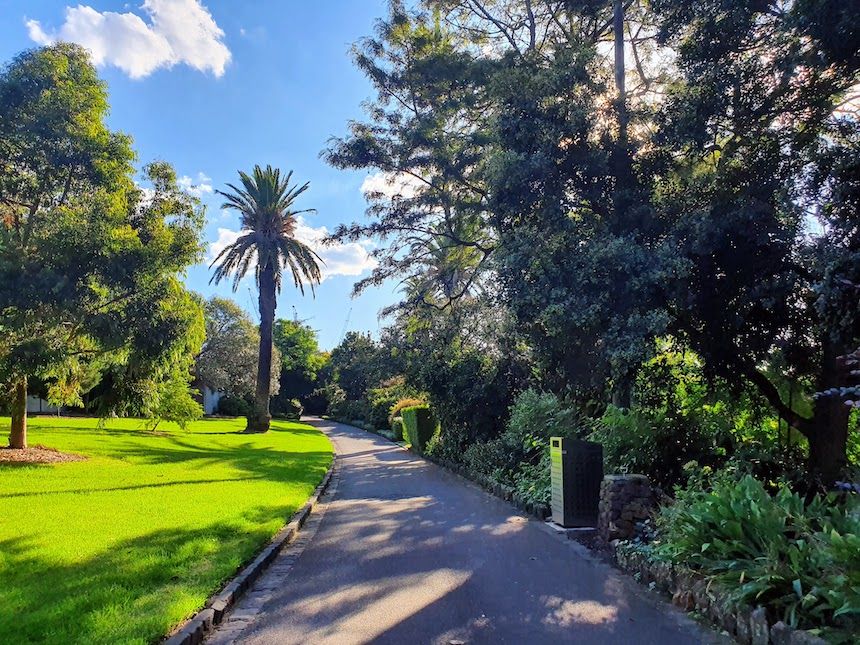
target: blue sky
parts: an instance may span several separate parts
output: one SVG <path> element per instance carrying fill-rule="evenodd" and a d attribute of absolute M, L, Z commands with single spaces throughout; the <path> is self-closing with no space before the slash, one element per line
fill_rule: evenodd
<path fill-rule="evenodd" d="M 312 241 L 337 224 L 363 218 L 365 205 L 361 185 L 374 179 L 368 173 L 339 171 L 326 165 L 319 157 L 329 137 L 345 134 L 348 120 L 361 118 L 360 102 L 373 94 L 369 84 L 352 64 L 348 48 L 359 38 L 371 34 L 375 20 L 386 13 L 386 0 L 327 0 L 318 3 L 299 0 L 137 0 L 131 2 L 92 0 L 79 4 L 53 0 L 0 0 L 0 58 L 6 62 L 20 50 L 57 39 L 77 41 L 91 50 L 110 91 L 110 126 L 133 136 L 140 164 L 161 158 L 170 162 L 207 204 L 206 238 L 215 248 L 234 237 L 239 223 L 235 216 L 219 209 L 220 202 L 211 191 L 237 179 L 236 170 L 268 163 L 295 171 L 296 180 L 312 182 L 309 190 L 300 199 L 299 206 L 319 211 L 306 217 L 299 233 Z M 349 299 L 353 283 L 370 269 L 369 242 L 321 251 L 328 262 L 327 276 L 314 299 L 286 287 L 279 300 L 278 317 L 293 318 L 293 310 L 319 332 L 321 347 L 329 349 L 338 343 L 349 313 L 349 329 L 378 332 L 378 309 L 398 298 L 393 284 L 374 289 L 354 300 Z M 233 295 L 229 285 L 209 287 L 209 269 L 204 263 L 189 270 L 187 285 L 207 296 L 216 293 L 233 298 L 252 313 L 257 297 L 249 280 Z"/>

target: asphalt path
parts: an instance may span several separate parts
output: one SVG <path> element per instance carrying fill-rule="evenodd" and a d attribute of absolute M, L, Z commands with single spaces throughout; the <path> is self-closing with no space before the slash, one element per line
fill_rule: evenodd
<path fill-rule="evenodd" d="M 229 641 L 253 644 L 292 643 L 442 643 L 586 643 L 685 644 L 715 642 L 717 638 L 625 576 L 591 557 L 581 545 L 566 539 L 541 522 L 523 517 L 511 506 L 479 488 L 377 436 L 343 424 L 311 419 L 333 441 L 338 457 L 335 482 L 300 553 L 288 554 L 289 566 L 274 567 L 280 577 L 260 582 L 267 593 L 246 622 L 235 623 Z"/>

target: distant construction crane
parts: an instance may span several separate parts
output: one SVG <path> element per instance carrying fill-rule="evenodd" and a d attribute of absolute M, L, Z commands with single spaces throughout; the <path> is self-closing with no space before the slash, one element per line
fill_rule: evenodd
<path fill-rule="evenodd" d="M 346 332 L 347 332 L 352 310 L 352 306 L 350 306 L 343 327 L 340 338 L 339 344 L 344 340 Z"/>

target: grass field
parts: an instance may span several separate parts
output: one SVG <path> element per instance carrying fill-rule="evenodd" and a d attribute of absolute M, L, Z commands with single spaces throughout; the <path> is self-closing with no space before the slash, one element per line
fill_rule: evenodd
<path fill-rule="evenodd" d="M 193 423 L 186 432 L 161 426 L 156 434 L 146 430 L 140 420 L 110 420 L 100 429 L 94 419 L 31 417 L 29 442 L 89 457 L 84 461 L 50 465 L 0 466 L 0 643 L 42 642 L 61 643 L 148 643 L 158 639 L 197 608 L 285 523 L 286 518 L 306 501 L 330 464 L 331 447 L 327 439 L 311 426 L 275 421 L 269 434 L 242 435 L 243 420 L 205 420 Z M 0 417 L 0 440 L 4 445 L 9 419 Z"/>

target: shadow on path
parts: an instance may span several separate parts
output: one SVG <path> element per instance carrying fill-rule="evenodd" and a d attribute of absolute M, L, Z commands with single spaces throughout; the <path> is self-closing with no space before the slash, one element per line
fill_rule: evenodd
<path fill-rule="evenodd" d="M 679 612 L 645 597 L 613 569 L 583 556 L 577 546 L 550 533 L 546 528 L 517 514 L 509 505 L 379 437 L 342 424 L 317 420 L 310 422 L 325 431 L 336 445 L 340 469 L 338 486 L 315 537 L 297 561 L 286 583 L 265 607 L 262 616 L 243 633 L 240 643 L 451 643 L 553 643 L 557 642 L 693 644 L 712 639 Z"/>

